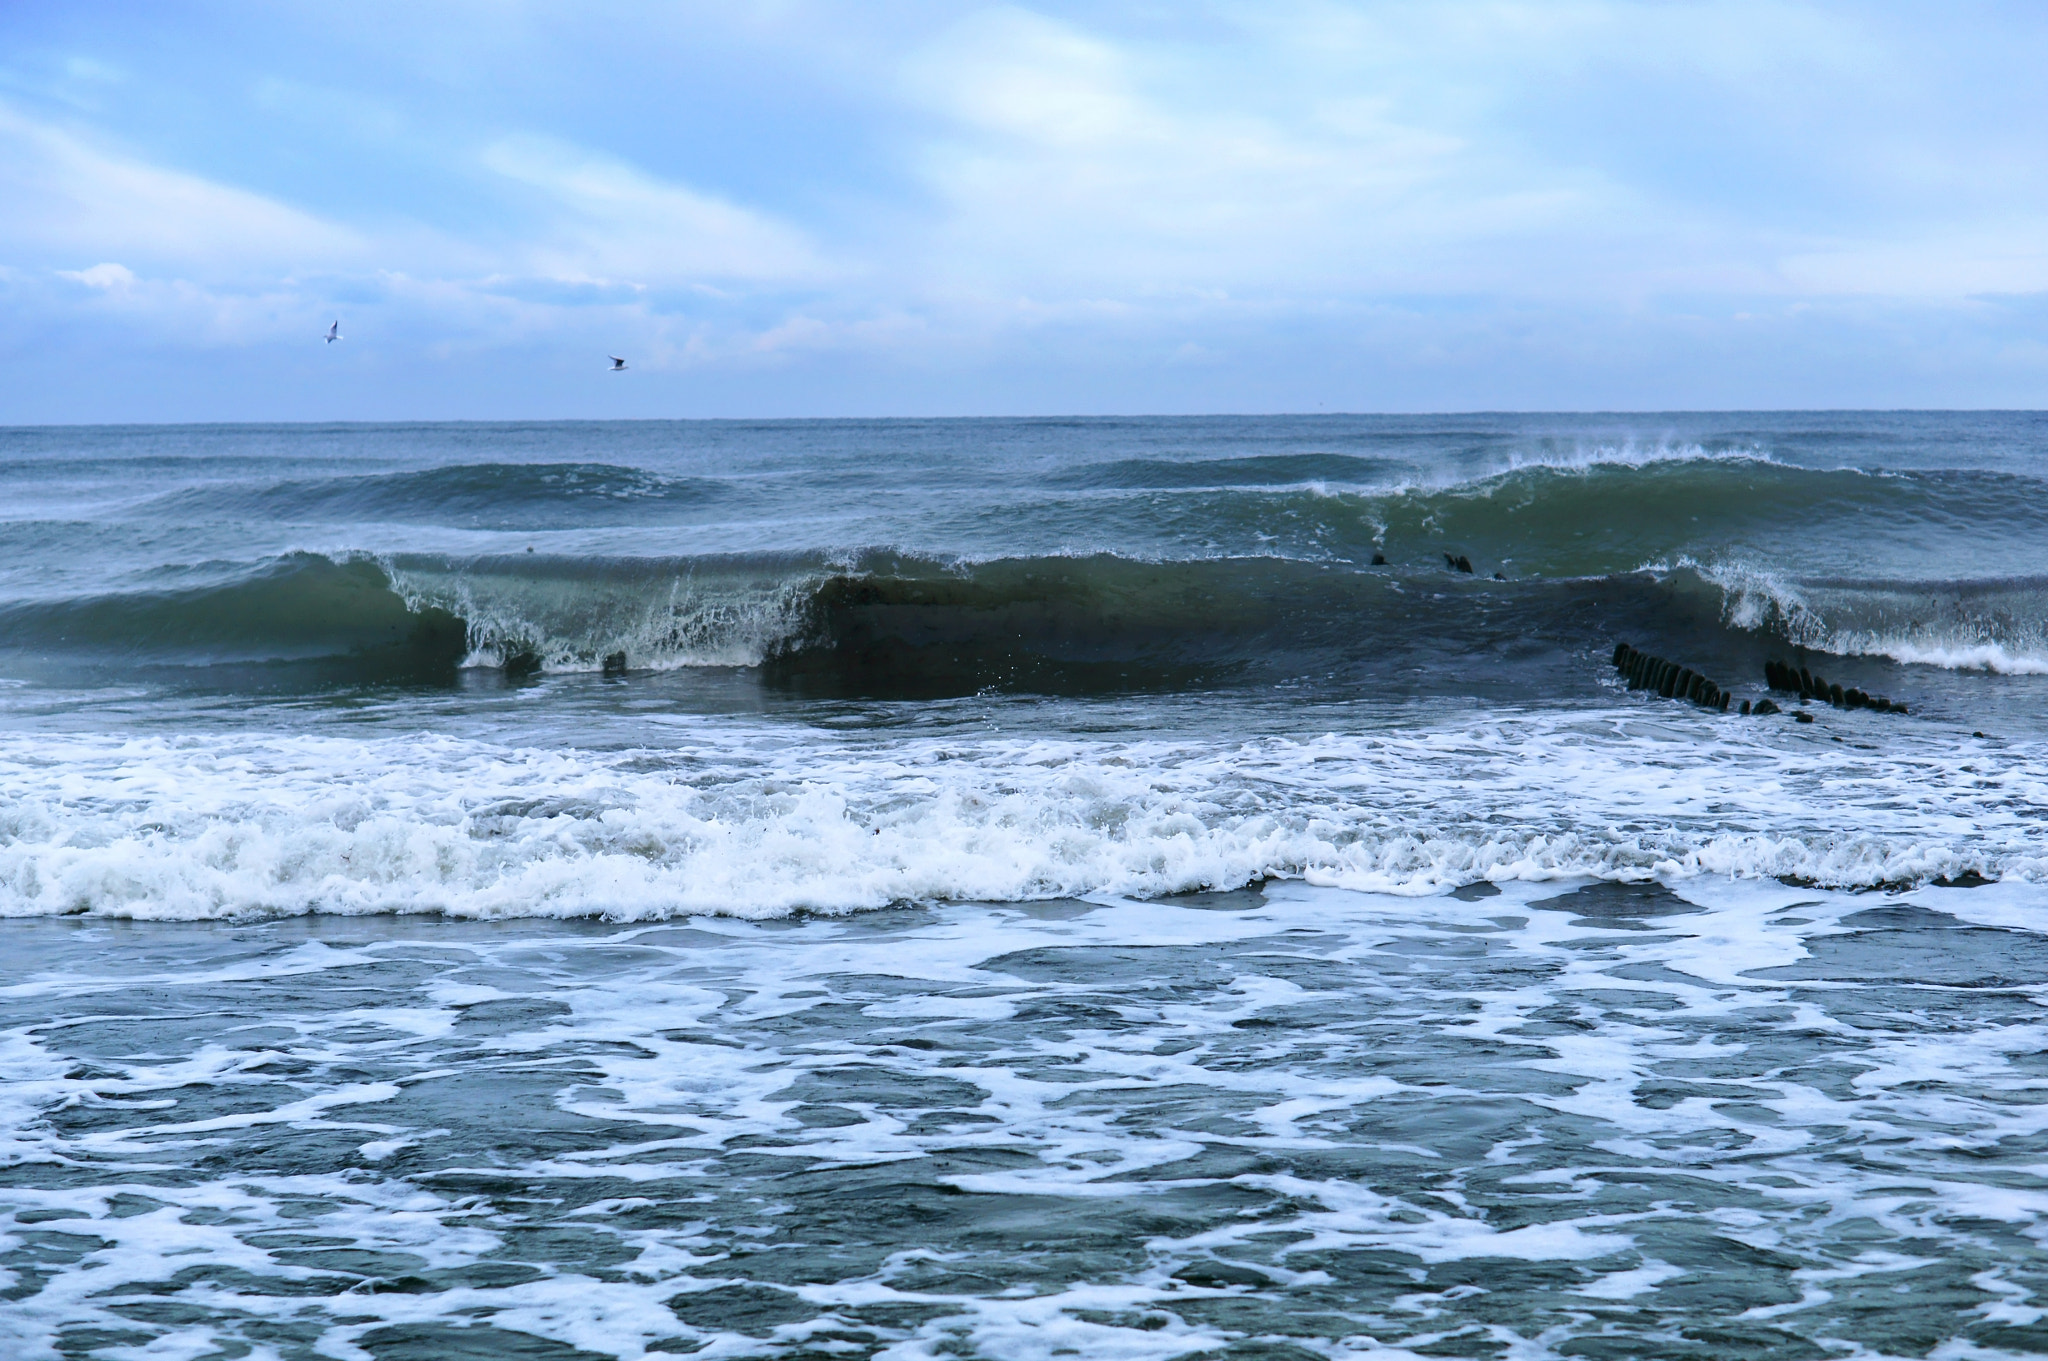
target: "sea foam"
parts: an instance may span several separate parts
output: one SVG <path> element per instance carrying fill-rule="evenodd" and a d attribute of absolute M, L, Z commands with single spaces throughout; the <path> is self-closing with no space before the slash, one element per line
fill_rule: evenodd
<path fill-rule="evenodd" d="M 1676 562 L 1647 564 L 1644 571 L 1688 571 L 1722 592 L 1723 619 L 1733 628 L 1778 637 L 1793 646 L 1844 657 L 1870 657 L 1955 671 L 1982 671 L 2005 675 L 2048 675 L 2048 635 L 2044 635 L 2042 584 L 2033 580 L 1925 583 L 1797 581 L 1784 572 L 1737 561 L 1706 563 L 1682 556 Z"/>
<path fill-rule="evenodd" d="M 1911 882 L 1965 872 L 2027 880 L 2048 875 L 2037 831 L 2048 802 L 2048 766 L 2034 744 L 2014 743 L 1969 755 L 1895 736 L 1879 751 L 1790 724 L 1613 712 L 1243 742 L 896 738 L 783 731 L 709 719 L 680 724 L 675 746 L 617 751 L 518 747 L 449 736 L 363 739 L 278 733 L 161 737 L 9 736 L 0 753 L 0 913 L 186 919 L 318 912 L 642 918 L 699 913 L 766 916 L 859 910 L 908 901 L 1014 901 L 1111 893 L 1152 896 L 1282 878 L 1381 892 L 1424 895 L 1478 880 L 1777 875 L 1842 886 Z"/>

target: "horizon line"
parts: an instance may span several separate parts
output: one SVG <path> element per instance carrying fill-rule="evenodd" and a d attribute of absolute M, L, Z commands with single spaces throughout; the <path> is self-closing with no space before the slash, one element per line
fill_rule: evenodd
<path fill-rule="evenodd" d="M 1679 417 L 1879 415 L 1900 416 L 1976 415 L 2048 416 L 2048 407 L 1986 407 L 1737 407 L 1715 408 L 1475 408 L 1429 410 L 1149 412 L 931 415 L 587 417 L 473 417 L 360 419 L 340 418 L 287 420 L 257 419 L 42 422 L 0 425 L 0 432 L 190 428 L 359 427 L 519 425 L 809 424 L 1251 420 L 1268 419 L 1420 419 L 1538 417 Z"/>

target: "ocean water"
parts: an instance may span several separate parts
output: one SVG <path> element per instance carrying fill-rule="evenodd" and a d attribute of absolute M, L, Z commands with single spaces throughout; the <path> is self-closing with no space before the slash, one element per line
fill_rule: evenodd
<path fill-rule="evenodd" d="M 2048 415 L 1820 414 L 101 428 L 0 430 L 0 1355 L 25 1358 L 1172 1357 L 1989 1357 L 2048 1348 Z M 1613 665 L 1621 643 L 1711 677 L 1728 709 L 1659 697 Z M 1767 688 L 1777 660 L 1890 708 Z"/>

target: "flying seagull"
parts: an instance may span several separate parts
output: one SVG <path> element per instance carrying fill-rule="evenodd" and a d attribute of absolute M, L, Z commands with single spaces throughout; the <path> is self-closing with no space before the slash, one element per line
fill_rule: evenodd
<path fill-rule="evenodd" d="M 609 372 L 618 372 L 625 371 L 628 367 L 626 360 L 620 357 L 608 355 L 612 366 Z"/>
<path fill-rule="evenodd" d="M 339 323 L 336 319 L 325 334 L 325 341 L 330 344 L 342 338 L 339 333 Z"/>

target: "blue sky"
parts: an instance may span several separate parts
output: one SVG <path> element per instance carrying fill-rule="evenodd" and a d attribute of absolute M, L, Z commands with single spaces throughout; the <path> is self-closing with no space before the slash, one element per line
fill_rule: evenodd
<path fill-rule="evenodd" d="M 1761 407 L 2048 406 L 2048 6 L 2036 4 L 1548 3 L 821 4 L 457 3 L 12 3 L 0 17 L 0 422 Z M 603 374 L 606 352 L 628 356 L 629 375 Z"/>

